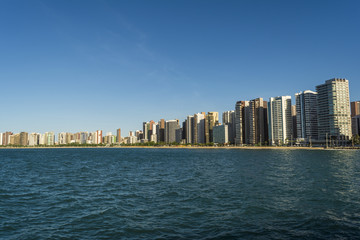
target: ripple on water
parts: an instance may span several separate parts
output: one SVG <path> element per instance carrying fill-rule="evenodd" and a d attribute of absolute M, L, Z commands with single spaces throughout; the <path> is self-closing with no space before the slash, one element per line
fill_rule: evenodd
<path fill-rule="evenodd" d="M 264 151 L 219 149 L 213 150 L 193 149 L 54 149 L 0 150 L 0 238 L 13 239 L 185 239 L 353 239 L 360 237 L 360 151 L 312 151 L 296 150 L 288 151 L 262 150 Z"/>

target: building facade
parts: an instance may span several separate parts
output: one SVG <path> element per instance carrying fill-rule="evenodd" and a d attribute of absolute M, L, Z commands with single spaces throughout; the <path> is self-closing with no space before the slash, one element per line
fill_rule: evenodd
<path fill-rule="evenodd" d="M 48 145 L 55 145 L 55 137 L 54 132 L 45 132 L 44 137 L 45 143 L 43 144 Z"/>
<path fill-rule="evenodd" d="M 213 127 L 219 124 L 219 113 L 217 112 L 208 112 L 207 116 L 206 114 L 205 131 L 205 141 L 206 143 L 213 142 Z"/>
<path fill-rule="evenodd" d="M 351 117 L 353 117 L 359 115 L 360 115 L 360 101 L 353 101 L 355 102 L 351 102 Z"/>
<path fill-rule="evenodd" d="M 268 140 L 267 114 L 267 101 L 264 101 L 263 98 L 258 98 L 253 100 L 249 101 L 249 122 L 248 126 L 249 130 L 249 138 L 248 143 L 253 145 L 258 144 L 265 144 Z"/>
<path fill-rule="evenodd" d="M 165 122 L 165 142 L 167 143 L 171 143 L 176 142 L 176 130 L 180 128 L 178 120 L 169 120 Z"/>
<path fill-rule="evenodd" d="M 213 142 L 215 143 L 224 144 L 228 144 L 229 142 L 228 133 L 229 133 L 228 129 L 228 125 L 224 124 L 222 125 L 214 126 L 213 129 Z"/>
<path fill-rule="evenodd" d="M 319 140 L 334 139 L 343 140 L 350 139 L 352 135 L 351 122 L 350 108 L 349 93 L 349 84 L 348 80 L 339 78 L 335 78 L 328 80 L 323 84 L 316 86 L 317 93 L 318 93 L 317 97 L 318 121 L 318 132 Z"/>
<path fill-rule="evenodd" d="M 190 144 L 194 143 L 194 116 L 190 116 L 192 115 L 188 116 L 187 117 L 185 121 L 186 129 L 186 143 Z"/>
<path fill-rule="evenodd" d="M 288 144 L 293 139 L 292 132 L 292 127 L 291 104 L 291 96 L 281 96 L 279 97 L 274 97 L 270 98 L 268 105 L 268 119 L 269 137 L 269 141 L 271 145 L 277 145 Z"/>
<path fill-rule="evenodd" d="M 358 127 L 357 123 L 358 119 L 357 116 L 360 116 L 360 101 L 353 101 L 355 102 L 351 102 L 351 109 L 352 127 L 352 135 L 359 135 Z"/>
<path fill-rule="evenodd" d="M 8 131 L 9 132 L 6 132 L 2 134 L 3 136 L 2 141 L 2 145 L 9 145 L 10 143 L 10 136 L 14 134 L 13 133 Z"/>
<path fill-rule="evenodd" d="M 317 102 L 317 92 L 309 91 L 311 90 L 306 90 L 306 91 L 295 94 L 296 106 L 296 124 L 297 138 L 309 142 L 312 140 L 318 140 L 318 125 Z"/>
<path fill-rule="evenodd" d="M 66 137 L 66 133 L 64 132 L 62 132 L 58 134 L 58 144 L 63 145 L 68 143 Z"/>
<path fill-rule="evenodd" d="M 236 145 L 240 145 L 247 144 L 249 141 L 249 136 L 250 132 L 249 125 L 250 118 L 249 113 L 249 101 L 237 101 L 235 107 L 235 143 Z"/>
<path fill-rule="evenodd" d="M 359 135 L 360 137 L 360 115 L 355 115 L 357 116 L 352 117 L 352 129 L 353 127 L 352 132 L 353 136 Z"/>
<path fill-rule="evenodd" d="M 119 128 L 116 130 L 117 134 L 116 139 L 118 144 L 120 144 L 122 139 L 121 134 L 121 128 Z"/>
<path fill-rule="evenodd" d="M 231 110 L 233 111 L 229 111 L 223 112 L 222 119 L 223 125 L 227 125 L 228 127 L 228 139 L 230 144 L 234 144 L 235 142 L 235 111 Z"/>
<path fill-rule="evenodd" d="M 102 130 L 97 130 L 95 133 L 95 140 L 96 140 L 95 144 L 102 144 L 103 142 Z"/>
<path fill-rule="evenodd" d="M 194 142 L 195 144 L 200 143 L 205 143 L 205 113 L 196 113 L 198 114 L 194 114 L 194 130 L 193 128 L 194 136 Z"/>

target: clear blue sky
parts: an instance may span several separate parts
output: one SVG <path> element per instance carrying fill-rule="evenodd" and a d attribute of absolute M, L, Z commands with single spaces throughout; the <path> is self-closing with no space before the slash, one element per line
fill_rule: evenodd
<path fill-rule="evenodd" d="M 98 129 L 115 133 L 116 128 L 121 127 L 125 136 L 129 130 L 142 129 L 142 121 L 177 118 L 182 121 L 188 115 L 200 112 L 233 110 L 236 100 L 249 100 L 259 97 L 267 98 L 282 95 L 291 95 L 293 99 L 295 93 L 307 89 L 314 90 L 315 86 L 330 78 L 337 77 L 350 79 L 350 100 L 360 100 L 360 1 L 257 1 L 165 0 L 137 1 L 43 0 L 1 0 L 0 5 L 0 48 L 1 110 L 0 131 L 29 132 L 94 131 Z"/>

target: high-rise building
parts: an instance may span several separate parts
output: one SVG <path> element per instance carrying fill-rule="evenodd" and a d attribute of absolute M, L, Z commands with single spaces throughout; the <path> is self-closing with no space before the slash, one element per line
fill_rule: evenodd
<path fill-rule="evenodd" d="M 117 143 L 119 143 L 120 145 L 121 141 L 121 128 L 118 128 L 117 131 Z"/>
<path fill-rule="evenodd" d="M 359 135 L 359 130 L 358 132 L 359 126 L 357 125 L 359 117 L 356 117 L 360 115 L 360 101 L 353 101 L 355 102 L 351 102 L 351 108 L 352 126 L 352 135 Z"/>
<path fill-rule="evenodd" d="M 248 111 L 249 101 L 237 101 L 235 107 L 235 144 L 237 145 L 241 145 L 246 144 L 248 139 L 249 133 L 249 128 L 245 127 L 248 126 L 249 120 L 249 113 Z"/>
<path fill-rule="evenodd" d="M 150 126 L 148 132 L 148 137 L 149 137 L 148 141 L 155 142 L 156 144 L 157 140 L 157 132 L 159 132 L 158 127 L 159 129 L 159 124 L 154 122 L 155 121 L 150 121 Z"/>
<path fill-rule="evenodd" d="M 66 137 L 66 133 L 64 132 L 62 132 L 58 134 L 58 144 L 63 145 L 68 143 Z"/>
<path fill-rule="evenodd" d="M 292 133 L 292 127 L 291 104 L 291 96 L 282 96 L 278 97 L 271 97 L 268 103 L 268 121 L 269 137 L 269 141 L 271 145 L 280 145 L 289 143 L 293 138 Z"/>
<path fill-rule="evenodd" d="M 165 122 L 165 142 L 167 143 L 171 143 L 176 142 L 176 130 L 180 128 L 179 124 L 179 120 L 169 120 Z"/>
<path fill-rule="evenodd" d="M 45 145 L 45 134 L 39 134 L 39 145 Z"/>
<path fill-rule="evenodd" d="M 186 124 L 186 143 L 190 144 L 194 143 L 194 116 L 187 116 L 187 119 L 185 120 Z"/>
<path fill-rule="evenodd" d="M 198 114 L 194 114 L 194 143 L 205 143 L 205 113 L 196 113 Z"/>
<path fill-rule="evenodd" d="M 353 101 L 355 102 L 351 102 L 351 117 L 353 117 L 359 115 L 360 115 L 360 101 Z"/>
<path fill-rule="evenodd" d="M 187 120 L 183 121 L 182 126 L 182 143 L 185 144 L 186 144 L 186 138 L 187 130 L 186 121 Z"/>
<path fill-rule="evenodd" d="M 228 140 L 230 144 L 234 144 L 235 142 L 235 111 L 231 110 L 233 111 L 229 111 L 223 112 L 222 119 L 223 125 L 227 125 L 228 127 Z"/>
<path fill-rule="evenodd" d="M 263 98 L 256 98 L 258 99 L 251 100 L 249 103 L 249 126 L 248 124 L 249 132 L 249 144 L 255 145 L 256 144 L 265 144 L 268 140 L 267 114 L 267 101 L 263 101 Z"/>
<path fill-rule="evenodd" d="M 179 127 L 179 128 L 175 130 L 175 141 L 178 143 L 182 143 L 182 137 L 183 139 L 182 132 L 183 134 L 183 129 Z"/>
<path fill-rule="evenodd" d="M 297 138 L 303 139 L 307 142 L 311 141 L 311 139 L 318 140 L 318 123 L 317 118 L 318 120 L 317 111 L 317 92 L 309 91 L 311 90 L 306 90 L 306 91 L 295 94 L 296 106 L 296 122 Z"/>
<path fill-rule="evenodd" d="M 144 138 L 143 133 L 141 130 L 136 130 L 135 133 L 135 135 L 134 135 L 132 131 L 129 132 L 129 136 L 135 136 L 136 136 L 137 140 L 138 141 L 142 141 L 140 140 Z"/>
<path fill-rule="evenodd" d="M 10 144 L 13 145 L 27 146 L 28 144 L 28 133 L 26 132 L 22 132 L 12 135 L 10 135 Z"/>
<path fill-rule="evenodd" d="M 10 143 L 10 136 L 14 134 L 11 132 L 6 132 L 4 133 L 3 134 L 3 143 L 1 144 L 5 145 L 9 145 Z"/>
<path fill-rule="evenodd" d="M 246 144 L 250 144 L 250 114 L 249 101 L 245 101 L 245 105 L 243 109 L 243 123 L 244 143 Z"/>
<path fill-rule="evenodd" d="M 345 140 L 350 138 L 352 134 L 351 125 L 350 105 L 349 96 L 349 84 L 348 80 L 339 78 L 335 78 L 328 80 L 323 84 L 316 86 L 317 93 L 318 113 L 318 130 L 319 140 L 326 140 L 327 136 L 331 139 Z"/>
<path fill-rule="evenodd" d="M 75 134 L 70 133 L 66 133 L 66 140 L 65 140 L 67 144 L 73 143 L 75 142 L 74 135 Z M 96 142 L 95 137 L 95 135 L 97 134 L 93 133 L 93 137 L 92 142 L 94 143 Z"/>
<path fill-rule="evenodd" d="M 45 145 L 55 145 L 55 137 L 54 132 L 45 132 Z"/>
<path fill-rule="evenodd" d="M 153 133 L 153 131 L 155 123 L 152 119 L 151 121 L 147 122 L 143 122 L 143 127 L 144 139 L 145 141 L 149 141 L 151 140 L 151 136 Z M 155 133 L 156 135 L 156 132 Z"/>
<path fill-rule="evenodd" d="M 95 144 L 102 144 L 103 142 L 102 130 L 97 130 L 95 133 L 95 140 L 96 140 Z"/>
<path fill-rule="evenodd" d="M 126 143 L 130 144 L 134 144 L 138 142 L 138 137 L 133 135 L 133 133 L 131 130 L 129 133 L 128 142 Z"/>
<path fill-rule="evenodd" d="M 208 112 L 207 116 L 206 114 L 205 129 L 205 141 L 206 143 L 213 142 L 213 127 L 217 125 L 218 125 L 219 121 L 219 116 L 218 112 Z"/>
<path fill-rule="evenodd" d="M 31 133 L 29 136 L 29 146 L 34 146 L 39 145 L 39 140 L 40 134 L 38 133 Z"/>
<path fill-rule="evenodd" d="M 143 122 L 143 134 L 144 132 L 143 138 L 147 140 L 148 138 L 149 123 L 150 122 Z"/>
<path fill-rule="evenodd" d="M 95 133 L 94 132 L 90 132 L 88 133 L 87 144 L 94 144 L 95 142 Z"/>
<path fill-rule="evenodd" d="M 28 133 L 26 132 L 20 132 L 19 139 L 19 145 L 23 146 L 27 146 L 28 144 Z"/>
<path fill-rule="evenodd" d="M 165 121 L 164 119 L 160 119 L 159 123 L 158 121 L 157 134 L 157 142 L 165 142 Z"/>
<path fill-rule="evenodd" d="M 352 117 L 352 132 L 353 136 L 359 135 L 360 137 L 360 115 L 355 115 L 357 116 Z"/>
<path fill-rule="evenodd" d="M 296 105 L 292 105 L 291 108 L 292 125 L 292 139 L 296 139 L 297 137 L 297 110 L 296 112 L 297 107 Z"/>
<path fill-rule="evenodd" d="M 104 143 L 107 144 L 112 144 L 116 143 L 116 137 L 114 134 L 113 136 L 111 132 L 108 132 L 104 138 Z"/>
<path fill-rule="evenodd" d="M 81 132 L 79 133 L 80 139 L 79 143 L 82 144 L 86 144 L 87 142 L 88 136 L 88 132 Z"/>
<path fill-rule="evenodd" d="M 75 133 L 74 132 L 74 137 L 75 143 L 81 144 L 80 143 L 80 137 L 81 133 L 79 132 Z"/>
<path fill-rule="evenodd" d="M 213 127 L 213 142 L 216 143 L 225 144 L 229 143 L 228 134 L 229 133 L 228 129 L 228 125 L 224 124 L 222 125 L 218 125 Z"/>
<path fill-rule="evenodd" d="M 14 146 L 19 145 L 20 145 L 20 133 L 15 133 L 17 134 L 10 135 L 10 145 L 16 145 Z"/>

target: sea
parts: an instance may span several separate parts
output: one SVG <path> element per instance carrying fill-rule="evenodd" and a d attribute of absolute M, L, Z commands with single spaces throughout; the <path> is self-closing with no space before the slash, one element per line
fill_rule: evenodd
<path fill-rule="evenodd" d="M 0 149 L 0 239 L 219 239 L 360 239 L 360 150 L 318 150 L 268 149 L 260 150 L 238 149 L 200 149 L 112 148 L 81 148 L 75 149 L 58 148 L 54 149 Z"/>

